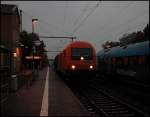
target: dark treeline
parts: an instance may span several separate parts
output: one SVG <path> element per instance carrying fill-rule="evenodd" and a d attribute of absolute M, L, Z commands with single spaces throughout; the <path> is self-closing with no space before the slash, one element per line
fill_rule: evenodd
<path fill-rule="evenodd" d="M 128 34 L 124 34 L 120 39 L 119 37 L 119 41 L 107 41 L 103 44 L 102 45 L 103 50 L 104 49 L 113 47 L 118 46 L 123 46 L 134 43 L 142 42 L 148 40 L 149 40 L 149 24 L 147 24 L 145 28 L 141 31 L 133 32 Z"/>

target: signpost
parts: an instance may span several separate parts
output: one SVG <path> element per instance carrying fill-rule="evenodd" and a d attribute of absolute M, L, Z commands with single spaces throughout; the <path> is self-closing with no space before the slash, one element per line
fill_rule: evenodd
<path fill-rule="evenodd" d="M 33 48 L 33 73 L 34 71 L 34 53 L 36 53 L 36 49 L 34 45 Z"/>

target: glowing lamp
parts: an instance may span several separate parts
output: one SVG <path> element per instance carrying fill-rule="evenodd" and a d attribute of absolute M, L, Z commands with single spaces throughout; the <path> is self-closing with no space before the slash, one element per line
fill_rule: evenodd
<path fill-rule="evenodd" d="M 17 54 L 15 53 L 12 54 L 14 55 L 12 56 L 17 57 Z"/>
<path fill-rule="evenodd" d="M 84 57 L 81 56 L 80 59 L 83 60 L 84 60 Z"/>
<path fill-rule="evenodd" d="M 93 67 L 94 66 L 90 65 L 90 69 L 93 69 Z"/>
<path fill-rule="evenodd" d="M 70 67 L 74 70 L 76 67 L 77 66 L 73 65 Z"/>

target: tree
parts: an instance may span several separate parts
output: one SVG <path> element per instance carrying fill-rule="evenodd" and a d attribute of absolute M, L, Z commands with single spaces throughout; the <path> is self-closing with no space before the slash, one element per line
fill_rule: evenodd
<path fill-rule="evenodd" d="M 30 40 L 32 40 L 32 42 L 37 41 L 35 40 L 39 40 L 39 38 L 38 34 L 34 33 L 29 33 L 28 35 Z"/>
<path fill-rule="evenodd" d="M 143 31 L 134 32 L 127 34 L 128 33 L 123 34 L 123 35 L 120 39 L 119 37 L 119 42 L 115 42 L 111 41 L 112 42 L 106 41 L 103 45 L 102 43 L 102 48 L 106 49 L 107 48 L 118 46 L 124 46 L 132 43 L 136 43 L 145 41 L 149 40 L 149 24 L 147 24 L 145 28 L 144 27 Z"/>
<path fill-rule="evenodd" d="M 25 57 L 31 55 L 32 55 L 33 51 L 33 46 L 37 47 L 36 48 L 36 53 L 34 53 L 34 55 L 38 55 L 42 57 L 43 55 L 44 57 L 45 45 L 43 41 L 40 41 L 38 34 L 34 33 L 28 33 L 28 32 L 24 30 L 24 32 L 23 30 L 20 34 L 20 41 L 24 46 L 21 47 L 22 52 L 22 56 L 21 60 L 22 58 L 22 63 L 25 64 L 26 64 L 26 60 Z M 35 41 L 39 41 L 40 43 L 38 46 L 37 44 L 36 46 Z"/>
<path fill-rule="evenodd" d="M 144 41 L 144 33 L 140 31 L 139 30 L 136 34 L 136 36 L 133 40 L 132 42 L 135 43 Z"/>
<path fill-rule="evenodd" d="M 114 47 L 119 46 L 120 43 L 119 42 L 115 42 L 114 40 L 114 42 L 112 41 L 108 42 L 110 41 L 106 41 L 103 45 L 102 43 L 102 48 L 105 49 Z"/>
<path fill-rule="evenodd" d="M 147 26 L 143 29 L 144 35 L 144 39 L 147 40 L 148 40 L 149 36 L 149 24 L 147 24 Z"/>
<path fill-rule="evenodd" d="M 37 54 L 42 55 L 43 55 L 43 54 L 45 50 L 45 45 L 43 41 L 44 40 L 40 41 L 40 45 L 38 46 L 36 46 L 36 50 Z"/>
<path fill-rule="evenodd" d="M 20 33 L 20 41 L 23 45 L 28 47 L 31 48 L 32 48 L 33 44 L 33 42 L 28 33 L 26 32 L 28 31 L 24 31 Z"/>
<path fill-rule="evenodd" d="M 136 34 L 137 36 L 136 32 L 132 32 L 134 33 L 126 34 L 125 34 L 119 39 L 121 47 L 122 45 L 126 45 L 132 43 L 133 43 L 136 38 Z"/>

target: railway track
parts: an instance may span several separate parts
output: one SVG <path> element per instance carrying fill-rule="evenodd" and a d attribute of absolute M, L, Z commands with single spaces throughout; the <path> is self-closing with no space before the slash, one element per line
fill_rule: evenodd
<path fill-rule="evenodd" d="M 126 76 L 118 76 L 120 75 L 113 76 L 113 79 L 112 76 L 105 75 L 103 74 L 104 75 L 100 74 L 102 75 L 98 74 L 97 77 L 94 78 L 97 80 L 101 80 L 99 79 L 104 80 L 108 82 L 111 82 L 116 83 L 116 82 L 120 84 L 120 83 L 123 84 L 124 84 L 134 87 L 134 88 L 137 87 L 139 88 L 147 91 L 148 90 L 149 92 L 149 87 L 150 87 L 148 83 L 149 83 L 149 81 L 145 82 L 147 81 L 143 82 L 145 81 L 138 81 L 132 78 L 130 78 Z"/>
<path fill-rule="evenodd" d="M 131 106 L 114 97 L 111 96 L 105 92 L 101 90 L 96 88 L 95 86 L 89 85 L 79 86 L 79 83 L 78 86 L 76 86 L 74 84 L 73 88 L 71 83 L 71 86 L 73 90 L 77 96 L 81 101 L 83 104 L 87 109 L 91 115 L 92 116 L 112 117 L 148 117 L 147 115 L 134 107 Z M 77 87 L 79 88 L 76 88 Z"/>

